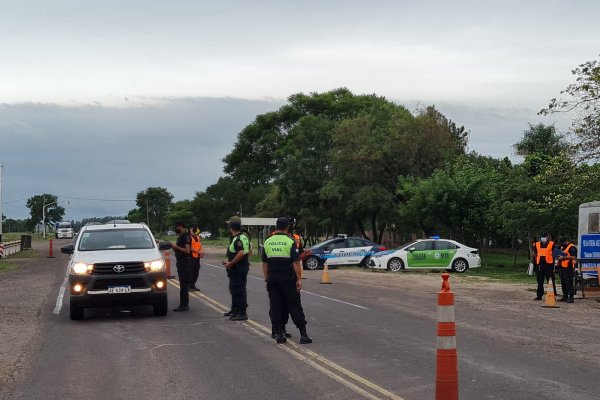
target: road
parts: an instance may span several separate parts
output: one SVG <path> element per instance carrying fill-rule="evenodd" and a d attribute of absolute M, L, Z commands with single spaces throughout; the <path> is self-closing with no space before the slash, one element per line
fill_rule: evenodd
<path fill-rule="evenodd" d="M 150 308 L 88 310 L 84 321 L 69 321 L 67 296 L 59 296 L 67 259 L 62 253 L 53 259 L 40 259 L 46 274 L 52 278 L 40 309 L 38 334 L 22 374 L 5 397 L 9 399 L 176 399 L 193 398 L 216 399 L 381 399 L 414 400 L 435 398 L 436 294 L 442 282 L 437 273 L 398 274 L 343 270 L 331 271 L 333 285 L 320 285 L 320 271 L 307 271 L 304 282 L 303 303 L 314 344 L 298 345 L 299 334 L 293 326 L 287 326 L 293 337 L 286 345 L 276 345 L 270 337 L 267 295 L 258 264 L 253 266 L 248 280 L 249 322 L 232 322 L 221 315 L 230 305 L 226 276 L 216 250 L 207 253 L 200 275 L 200 293 L 192 295 L 189 313 L 171 313 L 166 317 L 154 317 Z M 462 399 L 596 399 L 600 397 L 595 384 L 600 366 L 597 335 L 600 316 L 597 303 L 591 300 L 577 301 L 569 311 L 566 306 L 556 310 L 544 309 L 531 300 L 533 294 L 518 285 L 496 285 L 452 275 L 451 281 L 457 300 L 457 315 L 460 393 Z M 178 304 L 177 280 L 169 286 L 169 301 L 172 308 Z"/>

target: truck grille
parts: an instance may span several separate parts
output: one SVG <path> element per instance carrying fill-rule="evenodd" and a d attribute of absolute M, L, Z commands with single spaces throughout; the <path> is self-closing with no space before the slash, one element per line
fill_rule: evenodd
<path fill-rule="evenodd" d="M 124 262 L 122 263 L 98 263 L 93 266 L 92 274 L 116 274 L 114 267 L 117 265 L 121 265 L 125 267 L 124 271 L 120 273 L 138 273 L 145 272 L 144 263 L 142 262 Z"/>
<path fill-rule="evenodd" d="M 93 286 L 92 290 L 107 290 L 109 286 L 131 286 L 132 289 L 139 288 L 147 288 L 146 283 L 144 279 L 140 278 L 127 278 L 123 279 L 100 279 L 96 281 Z"/>

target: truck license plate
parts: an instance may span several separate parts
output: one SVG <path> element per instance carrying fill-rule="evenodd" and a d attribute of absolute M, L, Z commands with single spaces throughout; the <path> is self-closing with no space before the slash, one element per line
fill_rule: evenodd
<path fill-rule="evenodd" d="M 131 293 L 131 286 L 109 286 L 108 289 L 108 293 L 110 294 L 114 294 Z"/>

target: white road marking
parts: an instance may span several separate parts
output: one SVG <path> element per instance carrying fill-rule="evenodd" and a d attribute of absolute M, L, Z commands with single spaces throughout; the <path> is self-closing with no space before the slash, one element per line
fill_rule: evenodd
<path fill-rule="evenodd" d="M 404 400 L 403 398 L 360 376 L 346 369 L 324 357 L 302 346 L 288 340 L 287 345 L 275 345 L 280 349 L 285 351 L 296 358 L 302 361 L 365 398 L 373 400 L 389 399 L 392 400 Z M 249 319 L 241 324 L 267 342 L 272 342 L 270 329 L 253 320 Z M 202 293 L 194 292 L 189 295 L 196 298 L 211 308 L 220 312 L 227 310 L 226 306 L 206 295 Z M 373 395 L 356 384 L 361 384 L 378 393 Z M 180 288 L 178 281 L 169 281 L 174 287 Z"/>
<path fill-rule="evenodd" d="M 57 315 L 59 314 L 62 308 L 65 291 L 68 283 L 69 271 L 69 267 L 67 266 L 65 277 L 62 284 L 57 298 L 55 307 L 53 313 Z"/>
<path fill-rule="evenodd" d="M 368 310 L 369 310 L 369 308 L 348 302 L 333 298 L 317 294 L 303 289 L 302 292 L 308 294 L 323 298 L 331 301 L 338 302 L 344 304 L 361 309 Z M 208 263 L 203 263 L 203 265 L 207 265 L 216 268 L 220 269 L 224 269 L 226 268 L 222 267 Z M 265 280 L 264 279 L 250 275 L 248 275 L 248 277 L 261 281 Z"/>

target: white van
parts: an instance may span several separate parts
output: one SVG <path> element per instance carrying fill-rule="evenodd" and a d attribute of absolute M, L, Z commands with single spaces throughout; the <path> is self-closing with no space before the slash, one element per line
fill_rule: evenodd
<path fill-rule="evenodd" d="M 67 238 L 71 239 L 74 237 L 75 233 L 73 227 L 70 222 L 60 222 L 57 227 L 56 232 L 56 239 Z"/>
<path fill-rule="evenodd" d="M 578 237 L 578 259 L 600 259 L 600 201 L 581 204 L 579 208 Z M 589 267 L 583 273 L 584 280 L 585 279 L 598 277 L 598 272 L 592 269 L 600 264 L 596 263 L 587 263 L 582 266 Z"/>

